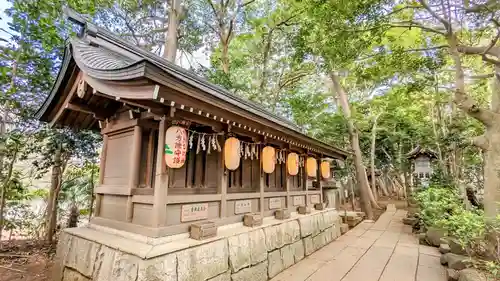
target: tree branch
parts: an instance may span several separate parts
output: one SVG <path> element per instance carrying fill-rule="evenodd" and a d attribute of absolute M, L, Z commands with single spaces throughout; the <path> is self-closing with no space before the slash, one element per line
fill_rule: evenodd
<path fill-rule="evenodd" d="M 498 8 L 499 4 L 496 0 L 490 0 L 485 3 L 476 5 L 471 7 L 465 8 L 465 12 L 468 13 L 477 13 L 485 11 L 490 11 L 494 10 Z"/>
<path fill-rule="evenodd" d="M 153 35 L 157 33 L 161 33 L 167 31 L 167 28 L 161 28 L 157 29 L 154 29 L 146 33 L 142 34 L 124 33 L 118 35 L 121 36 L 132 36 L 141 38 L 143 37 L 147 37 Z"/>
<path fill-rule="evenodd" d="M 497 60 L 490 58 L 485 54 L 482 55 L 482 60 L 489 63 L 493 64 L 497 66 L 500 66 L 500 61 L 498 60 Z"/>
<path fill-rule="evenodd" d="M 408 23 L 394 23 L 386 25 L 389 27 L 398 28 L 406 28 L 410 29 L 414 27 L 422 29 L 424 31 L 442 35 L 446 35 L 446 33 L 438 30 L 438 29 L 433 28 L 421 25 L 421 24 L 415 22 L 412 22 Z"/>
<path fill-rule="evenodd" d="M 494 73 L 490 73 L 488 74 L 484 74 L 469 76 L 466 78 L 473 79 L 482 79 L 491 78 L 495 76 L 495 74 Z"/>
<path fill-rule="evenodd" d="M 246 2 L 241 5 L 240 7 L 244 7 L 256 1 L 257 0 L 250 0 Z"/>
<path fill-rule="evenodd" d="M 479 47 L 469 46 L 459 45 L 458 47 L 457 45 L 457 50 L 461 53 L 468 55 L 476 55 L 487 54 L 495 56 L 500 56 L 500 48 L 496 47 L 493 47 L 489 48 L 489 46 L 477 46 Z"/>
<path fill-rule="evenodd" d="M 484 52 L 483 55 L 487 54 L 496 44 L 498 41 L 500 37 L 500 29 L 498 26 L 497 29 L 497 33 L 495 37 L 493 38 L 488 47 Z"/>
<path fill-rule="evenodd" d="M 395 10 L 394 11 L 390 11 L 389 13 L 385 15 L 387 17 L 400 12 L 401 11 L 408 9 L 420 9 L 424 7 L 420 6 L 413 6 L 409 5 Z"/>
<path fill-rule="evenodd" d="M 481 122 L 486 126 L 491 126 L 496 118 L 500 116 L 499 115 L 488 109 L 481 108 L 476 101 L 472 99 L 468 94 L 455 90 L 454 101 L 460 109 L 464 111 L 470 116 L 476 119 Z"/>
<path fill-rule="evenodd" d="M 474 137 L 472 140 L 472 144 L 478 147 L 483 150 L 488 150 L 489 146 L 489 142 L 485 135 L 481 135 L 481 136 Z"/>
<path fill-rule="evenodd" d="M 450 22 L 440 16 L 434 11 L 431 8 L 427 3 L 426 1 L 422 0 L 418 0 L 418 1 L 433 17 L 442 23 L 445 27 L 448 33 L 452 32 L 451 31 L 451 26 Z"/>
<path fill-rule="evenodd" d="M 446 48 L 450 47 L 447 45 L 440 45 L 438 46 L 426 48 L 409 49 L 401 51 L 404 53 L 415 52 L 419 52 L 435 50 Z M 365 57 L 357 59 L 360 61 L 375 57 L 379 55 L 386 55 L 383 53 L 377 53 L 375 54 L 369 55 Z M 391 53 L 393 52 L 388 52 Z"/>

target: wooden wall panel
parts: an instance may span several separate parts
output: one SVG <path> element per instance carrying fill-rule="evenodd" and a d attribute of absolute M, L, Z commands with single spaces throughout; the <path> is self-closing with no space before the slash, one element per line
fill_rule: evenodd
<path fill-rule="evenodd" d="M 139 184 L 140 187 L 152 187 L 151 180 L 153 176 L 152 171 L 154 164 L 155 157 L 154 156 L 154 149 L 157 144 L 157 140 L 154 138 L 155 134 L 150 131 L 145 130 L 142 134 L 141 153 L 140 161 Z"/>
<path fill-rule="evenodd" d="M 206 152 L 203 151 L 197 154 L 196 153 L 195 163 L 194 167 L 191 168 L 194 169 L 193 175 L 194 177 L 194 188 L 203 188 L 204 186 L 205 172 L 205 160 Z"/>
<path fill-rule="evenodd" d="M 133 139 L 133 132 L 128 132 L 120 134 L 109 136 L 108 139 L 108 144 L 106 154 L 105 173 L 103 183 L 107 185 L 123 185 L 125 189 L 128 183 L 130 162 Z"/>
<path fill-rule="evenodd" d="M 252 187 L 252 160 L 248 158 L 249 159 L 242 159 L 242 168 L 243 166 L 242 173 L 242 188 L 249 189 L 253 188 Z"/>
<path fill-rule="evenodd" d="M 265 174 L 266 178 L 266 187 L 270 189 L 272 189 L 276 188 L 276 169 L 273 173 L 269 174 Z"/>
<path fill-rule="evenodd" d="M 252 170 L 252 189 L 256 191 L 256 192 L 259 191 L 260 187 L 261 170 L 260 165 L 260 160 L 256 159 L 255 158 L 252 162 L 251 168 Z"/>
<path fill-rule="evenodd" d="M 276 164 L 275 170 L 274 175 L 275 173 L 275 188 L 285 190 L 286 187 L 285 182 L 286 177 L 286 173 L 283 173 L 283 170 L 284 164 Z"/>
<path fill-rule="evenodd" d="M 220 166 L 220 154 L 223 152 L 213 151 L 212 150 L 211 154 L 207 154 L 206 158 L 205 173 L 205 187 L 208 188 L 216 188 L 217 186 L 217 182 L 219 174 Z"/>
<path fill-rule="evenodd" d="M 194 173 L 195 171 L 193 167 L 195 166 L 196 156 L 196 152 L 193 148 L 187 152 L 186 162 L 184 167 L 185 171 L 186 176 L 185 183 L 183 187 L 189 188 L 193 188 L 194 186 L 194 180 L 193 182 L 194 177 Z M 179 183 L 176 183 L 175 187 L 178 187 Z"/>
<path fill-rule="evenodd" d="M 172 169 L 174 168 L 168 169 L 169 175 L 169 188 L 186 188 L 187 166 L 186 164 L 188 163 L 189 159 L 187 159 L 185 164 L 180 168 Z M 189 154 L 188 157 L 190 156 Z"/>

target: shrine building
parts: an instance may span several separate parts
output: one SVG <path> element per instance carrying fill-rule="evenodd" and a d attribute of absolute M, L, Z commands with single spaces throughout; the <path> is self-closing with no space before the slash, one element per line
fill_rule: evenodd
<path fill-rule="evenodd" d="M 254 270 L 253 280 L 266 280 L 273 277 L 280 269 L 271 269 L 271 253 L 290 250 L 293 263 L 340 236 L 340 222 L 335 210 L 324 206 L 322 186 L 331 180 L 330 162 L 336 159 L 345 160 L 349 152 L 307 136 L 293 123 L 267 111 L 260 106 L 235 95 L 156 55 L 144 50 L 89 22 L 81 16 L 68 9 L 69 18 L 81 27 L 79 34 L 68 41 L 61 68 L 52 91 L 37 113 L 37 118 L 52 125 L 100 132 L 103 138 L 99 181 L 94 191 L 96 198 L 94 215 L 88 226 L 64 230 L 59 241 L 55 281 L 83 278 L 90 280 L 152 280 L 150 274 L 157 274 L 164 280 L 207 280 L 223 274 L 234 277 L 245 270 Z M 245 261 L 232 260 L 232 248 L 252 252 Z M 231 246 L 235 234 L 247 238 L 249 244 Z M 123 274 L 133 275 L 135 279 L 120 279 Z M 286 257 L 280 254 L 283 271 Z M 160 268 L 155 266 L 159 262 L 168 266 Z"/>

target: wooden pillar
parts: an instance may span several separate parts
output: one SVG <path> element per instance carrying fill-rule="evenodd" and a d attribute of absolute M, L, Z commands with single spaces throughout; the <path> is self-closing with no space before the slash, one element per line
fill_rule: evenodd
<path fill-rule="evenodd" d="M 153 206 L 152 227 L 160 227 L 166 223 L 166 206 L 167 202 L 168 182 L 168 169 L 167 169 L 164 157 L 165 136 L 166 128 L 166 119 L 164 115 L 161 120 L 159 125 L 158 138 L 157 151 L 155 176 L 154 187 L 154 197 Z"/>
<path fill-rule="evenodd" d="M 309 205 L 308 190 L 308 175 L 306 169 L 307 171 L 307 156 L 304 160 L 304 165 L 302 173 L 303 173 L 303 183 L 305 190 L 305 206 L 307 206 Z"/>
<path fill-rule="evenodd" d="M 107 153 L 108 141 L 108 135 L 104 133 L 103 138 L 103 144 L 100 157 L 100 168 L 98 185 L 102 185 L 104 181 L 105 169 L 105 165 Z M 102 194 L 96 194 L 96 203 L 94 212 L 94 216 L 97 217 L 100 215 L 100 211 L 102 202 Z"/>
<path fill-rule="evenodd" d="M 150 130 L 147 149 L 148 149 L 147 156 L 146 167 L 147 171 L 145 177 L 145 184 L 147 188 L 152 188 L 152 178 L 153 164 L 152 162 L 154 158 L 154 130 Z"/>
<path fill-rule="evenodd" d="M 321 169 L 321 158 L 320 158 L 318 159 L 317 160 L 317 184 L 318 184 L 317 188 L 319 189 L 320 193 L 320 203 L 324 203 L 323 200 L 322 180 Z"/>
<path fill-rule="evenodd" d="M 285 179 L 286 197 L 286 209 L 291 209 L 292 205 L 293 207 L 293 202 L 291 202 L 290 189 L 291 184 L 291 180 L 290 176 L 288 172 L 287 163 L 289 162 L 286 162 L 282 165 L 285 165 L 285 170 L 284 168 L 285 175 Z"/>
<path fill-rule="evenodd" d="M 219 171 L 218 180 L 218 193 L 221 194 L 220 215 L 221 219 L 227 216 L 227 186 L 228 188 L 227 173 L 230 172 L 226 170 L 224 156 L 224 151 L 222 151 L 219 155 L 219 166 L 218 173 Z M 224 144 L 224 140 L 223 138 L 223 142 Z"/>
<path fill-rule="evenodd" d="M 142 128 L 137 125 L 134 128 L 132 148 L 130 162 L 128 187 L 130 191 L 134 188 L 137 188 L 139 183 L 139 175 L 141 154 L 142 140 Z M 126 217 L 127 221 L 130 222 L 132 221 L 133 213 L 133 208 L 132 195 L 129 195 L 127 202 Z"/>
<path fill-rule="evenodd" d="M 265 183 L 265 174 L 263 171 L 262 157 L 263 156 L 259 157 L 260 169 L 259 168 L 260 176 L 260 198 L 259 203 L 260 213 L 263 219 L 264 215 L 264 201 Z"/>

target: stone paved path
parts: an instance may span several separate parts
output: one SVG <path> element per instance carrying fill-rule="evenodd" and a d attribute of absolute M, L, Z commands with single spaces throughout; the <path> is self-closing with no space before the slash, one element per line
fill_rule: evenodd
<path fill-rule="evenodd" d="M 411 232 L 411 227 L 402 224 L 402 220 L 407 212 L 403 210 L 395 210 L 394 205 L 389 205 L 387 211 L 375 222 L 364 221 L 354 228 L 339 238 L 273 278 L 271 281 L 446 281 L 445 270 L 439 263 L 440 254 L 436 248 L 419 245 L 418 240 Z"/>

